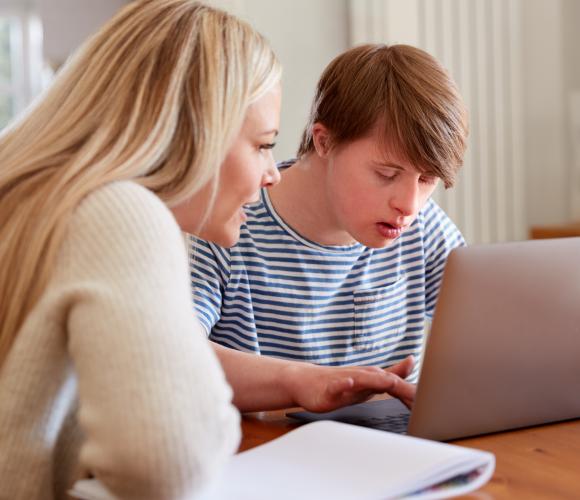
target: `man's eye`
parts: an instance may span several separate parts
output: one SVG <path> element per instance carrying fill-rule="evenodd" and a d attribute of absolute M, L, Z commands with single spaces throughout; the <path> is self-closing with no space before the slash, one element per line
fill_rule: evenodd
<path fill-rule="evenodd" d="M 382 172 L 377 172 L 377 175 L 382 179 L 390 181 L 394 180 L 397 176 L 398 175 L 397 173 L 393 173 L 389 174 Z"/>

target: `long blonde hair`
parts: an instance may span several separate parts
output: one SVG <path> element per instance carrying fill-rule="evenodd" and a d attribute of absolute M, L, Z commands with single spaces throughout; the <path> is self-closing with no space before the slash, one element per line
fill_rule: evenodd
<path fill-rule="evenodd" d="M 49 90 L 26 114 L 0 134 L 0 367 L 4 361 L 23 322 L 45 289 L 72 213 L 85 196 L 108 182 L 131 179 L 152 190 L 169 205 L 180 203 L 209 182 L 215 186 L 226 151 L 240 128 L 249 104 L 271 89 L 279 80 L 281 71 L 278 61 L 266 41 L 248 25 L 221 11 L 190 0 L 140 0 L 127 6 L 82 47 L 63 69 Z"/>

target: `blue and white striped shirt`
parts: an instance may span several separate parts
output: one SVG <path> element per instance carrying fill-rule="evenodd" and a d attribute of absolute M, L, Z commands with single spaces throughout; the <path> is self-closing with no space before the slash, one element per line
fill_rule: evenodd
<path fill-rule="evenodd" d="M 246 210 L 249 220 L 242 226 L 240 242 L 229 250 L 191 236 L 191 279 L 197 313 L 211 340 L 223 345 L 243 351 L 326 365 L 373 365 L 386 367 L 412 354 L 418 359 L 422 349 L 424 321 L 432 316 L 446 259 L 451 249 L 465 243 L 456 227 L 434 201 L 429 200 L 412 225 L 393 243 L 382 249 L 368 248 L 358 243 L 348 246 L 323 246 L 303 238 L 285 223 L 275 211 L 264 188 L 261 201 Z"/>

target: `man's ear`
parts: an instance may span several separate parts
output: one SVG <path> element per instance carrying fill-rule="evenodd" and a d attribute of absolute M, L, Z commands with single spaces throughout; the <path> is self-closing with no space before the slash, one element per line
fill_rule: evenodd
<path fill-rule="evenodd" d="M 332 139 L 330 131 L 322 124 L 316 121 L 312 127 L 312 136 L 315 149 L 318 155 L 322 158 L 327 158 L 328 155 L 332 148 Z"/>

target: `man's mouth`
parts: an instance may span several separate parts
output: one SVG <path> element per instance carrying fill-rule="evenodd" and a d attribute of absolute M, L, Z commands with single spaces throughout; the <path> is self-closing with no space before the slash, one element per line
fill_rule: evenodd
<path fill-rule="evenodd" d="M 378 222 L 376 225 L 379 232 L 384 238 L 388 239 L 393 240 L 399 237 L 404 231 L 406 226 L 398 225 L 386 222 Z"/>

